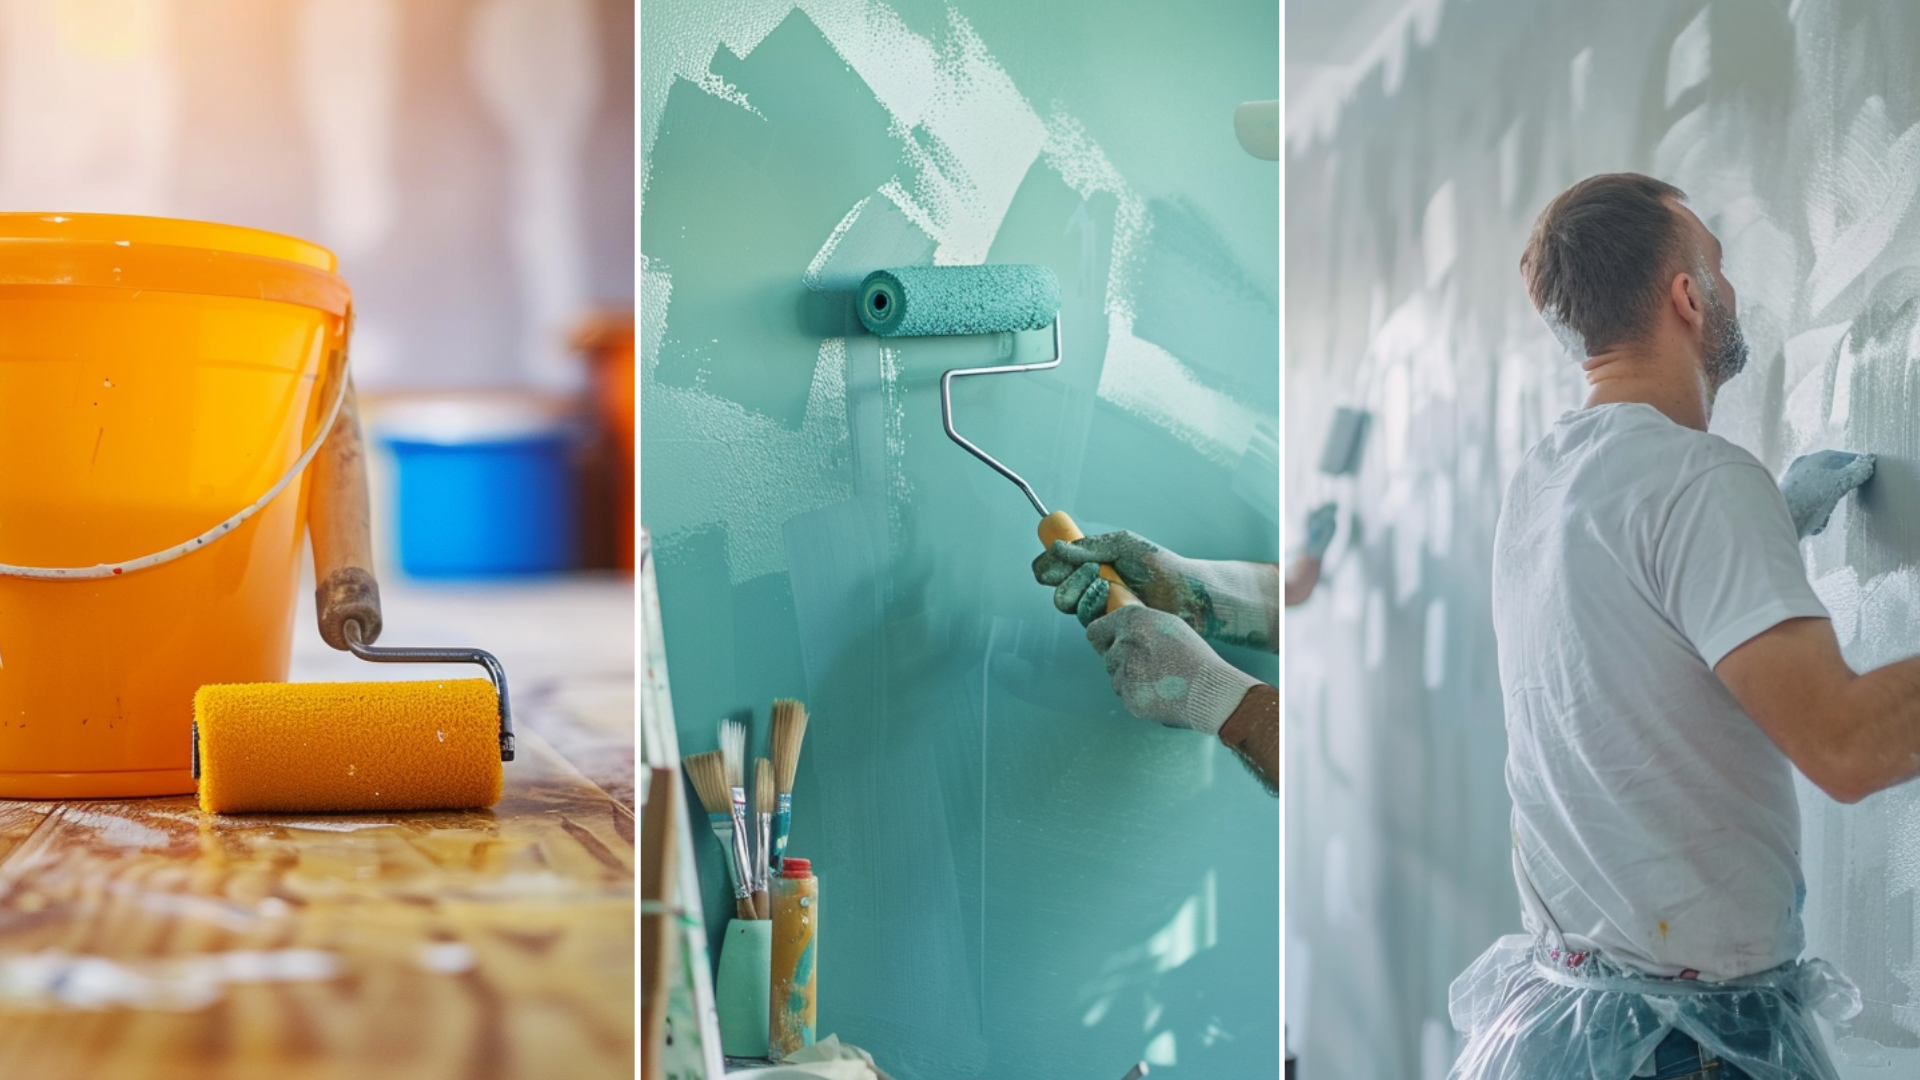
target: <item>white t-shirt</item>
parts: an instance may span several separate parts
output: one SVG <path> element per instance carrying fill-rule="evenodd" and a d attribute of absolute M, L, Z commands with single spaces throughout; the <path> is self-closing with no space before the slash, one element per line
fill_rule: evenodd
<path fill-rule="evenodd" d="M 1557 933 L 1571 951 L 1600 950 L 1616 963 L 1651 974 L 1721 980 L 1758 972 L 1796 958 L 1803 946 L 1799 819 L 1789 762 L 1712 671 L 1730 651 L 1785 619 L 1828 616 L 1807 581 L 1789 511 L 1772 477 L 1750 453 L 1717 436 L 1682 427 L 1647 405 L 1617 403 L 1566 414 L 1527 456 L 1508 489 L 1495 540 L 1493 609 L 1509 741 L 1507 779 L 1513 802 L 1514 863 L 1529 932 Z"/>

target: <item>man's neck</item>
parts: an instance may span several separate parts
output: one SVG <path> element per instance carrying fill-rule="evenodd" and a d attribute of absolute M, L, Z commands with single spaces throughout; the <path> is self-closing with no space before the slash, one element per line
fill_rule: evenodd
<path fill-rule="evenodd" d="M 1705 432 L 1709 426 L 1716 390 L 1696 363 L 1689 363 L 1687 358 L 1662 356 L 1653 351 L 1623 347 L 1589 357 L 1583 365 L 1590 391 L 1585 407 L 1608 404 L 1637 403 L 1651 406 L 1679 425 Z"/>

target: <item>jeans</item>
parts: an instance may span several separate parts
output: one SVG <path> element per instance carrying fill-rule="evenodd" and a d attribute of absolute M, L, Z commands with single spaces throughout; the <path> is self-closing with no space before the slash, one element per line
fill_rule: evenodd
<path fill-rule="evenodd" d="M 1658 1080 L 1751 1080 L 1750 1075 L 1719 1060 L 1713 1052 L 1701 1046 L 1691 1037 L 1676 1029 L 1671 1031 L 1656 1049 L 1654 1077 Z"/>

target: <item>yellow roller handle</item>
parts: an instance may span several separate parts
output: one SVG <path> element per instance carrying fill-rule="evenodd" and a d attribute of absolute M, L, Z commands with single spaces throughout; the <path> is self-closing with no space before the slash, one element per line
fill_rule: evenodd
<path fill-rule="evenodd" d="M 1038 531 L 1043 547 L 1050 550 L 1055 540 L 1072 542 L 1084 539 L 1084 534 L 1065 511 L 1055 511 L 1041 520 Z M 1099 575 L 1108 581 L 1110 586 L 1106 611 L 1110 613 L 1125 605 L 1137 605 L 1142 603 L 1124 583 L 1118 574 L 1111 566 L 1102 564 Z"/>

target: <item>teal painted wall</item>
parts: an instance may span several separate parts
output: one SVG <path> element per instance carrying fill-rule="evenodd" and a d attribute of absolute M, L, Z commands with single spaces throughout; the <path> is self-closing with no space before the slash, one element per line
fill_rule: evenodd
<path fill-rule="evenodd" d="M 1113 1078 L 1144 1056 L 1165 1076 L 1273 1076 L 1278 1059 L 1278 810 L 1217 742 L 1128 718 L 1076 622 L 1055 612 L 1030 573 L 1037 519 L 1018 490 L 946 440 L 939 423 L 938 374 L 948 367 L 1046 355 L 1045 334 L 881 343 L 858 329 L 847 289 L 879 264 L 1042 262 L 1061 279 L 1065 363 L 1056 371 L 960 384 L 956 423 L 1090 531 L 1127 526 L 1195 557 L 1278 558 L 1278 166 L 1245 155 L 1231 132 L 1235 104 L 1278 96 L 1277 5 L 811 3 L 642 2 L 642 517 L 655 534 L 667 649 L 683 751 L 710 749 L 720 717 L 752 717 L 762 743 L 773 696 L 802 696 L 814 716 L 797 784 L 791 851 L 815 859 L 823 890 L 820 1029 L 867 1048 L 898 1078 Z M 709 913 L 729 909 L 716 848 L 698 853 Z M 1230 659 L 1272 682 L 1276 658 L 1236 652 Z"/>

